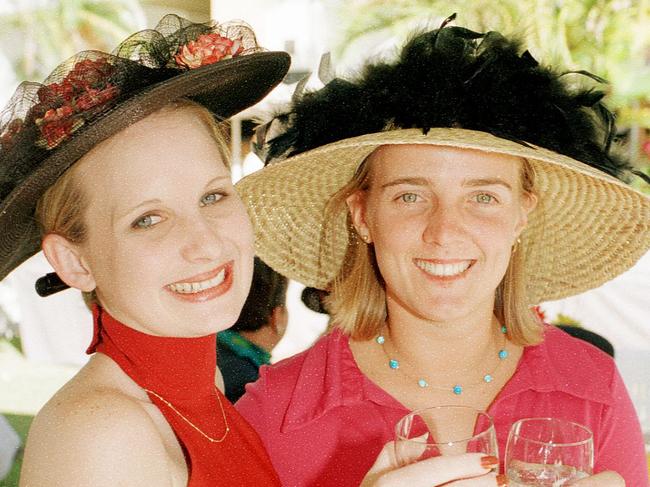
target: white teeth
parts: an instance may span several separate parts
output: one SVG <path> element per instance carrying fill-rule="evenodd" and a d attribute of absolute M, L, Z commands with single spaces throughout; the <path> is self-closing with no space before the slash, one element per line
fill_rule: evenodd
<path fill-rule="evenodd" d="M 429 274 L 440 277 L 458 275 L 465 271 L 471 265 L 471 261 L 467 261 L 453 264 L 442 264 L 427 262 L 429 261 L 416 260 L 415 262 L 417 266 Z"/>
<path fill-rule="evenodd" d="M 174 283 L 167 286 L 171 291 L 183 294 L 188 294 L 197 293 L 217 286 L 223 282 L 225 277 L 225 269 L 222 269 L 214 278 L 200 282 L 184 283 Z"/>

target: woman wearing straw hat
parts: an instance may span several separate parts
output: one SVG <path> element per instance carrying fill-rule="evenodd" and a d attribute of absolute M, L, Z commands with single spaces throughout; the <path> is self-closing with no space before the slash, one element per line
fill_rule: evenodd
<path fill-rule="evenodd" d="M 42 247 L 57 274 L 38 281 L 37 288 L 43 296 L 69 286 L 83 291 L 93 310 L 95 335 L 87 353 L 96 352 L 85 367 L 48 402 L 34 420 L 27 443 L 21 481 L 23 486 L 152 486 L 279 485 L 278 478 L 258 437 L 217 388 L 221 376 L 216 368 L 216 332 L 230 326 L 238 316 L 250 287 L 253 259 L 252 230 L 244 208 L 231 183 L 225 140 L 212 114 L 223 120 L 258 101 L 284 77 L 289 65 L 288 54 L 260 49 L 251 30 L 244 24 L 195 24 L 172 15 L 164 17 L 155 29 L 137 33 L 125 40 L 112 54 L 86 51 L 61 64 L 43 84 L 23 83 L 2 115 L 0 165 L 0 222 L 1 278 Z"/>
<path fill-rule="evenodd" d="M 444 24 L 440 29 L 414 36 L 395 61 L 370 63 L 356 80 L 335 79 L 318 91 L 300 96 L 274 123 L 281 126 L 268 144 L 270 165 L 237 184 L 255 224 L 258 255 L 276 270 L 307 285 L 332 291 L 327 303 L 334 325 L 330 333 L 305 352 L 262 371 L 261 378 L 236 405 L 260 434 L 284 485 L 345 486 L 362 485 L 441 485 L 458 478 L 477 477 L 461 485 L 495 485 L 494 458 L 467 457 L 463 463 L 448 461 L 395 469 L 389 445 L 397 420 L 412 410 L 433 405 L 464 405 L 487 410 L 495 422 L 502 460 L 509 427 L 523 417 L 558 417 L 588 425 L 595 437 L 595 475 L 583 481 L 592 485 L 648 485 L 643 442 L 636 414 L 612 359 L 598 350 L 538 321 L 530 306 L 597 286 L 629 268 L 650 246 L 650 200 L 622 182 L 630 167 L 610 150 L 614 127 L 597 91 L 570 86 L 580 76 L 540 66 L 530 54 L 496 32 L 481 34 Z"/>

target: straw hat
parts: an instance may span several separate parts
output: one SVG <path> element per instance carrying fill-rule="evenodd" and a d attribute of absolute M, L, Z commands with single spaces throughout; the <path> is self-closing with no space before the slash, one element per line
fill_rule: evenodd
<path fill-rule="evenodd" d="M 277 271 L 314 288 L 327 289 L 340 270 L 351 238 L 355 238 L 344 210 L 333 219 L 325 220 L 325 208 L 332 195 L 350 181 L 358 167 L 377 147 L 386 144 L 423 144 L 463 148 L 526 158 L 535 169 L 539 205 L 529 216 L 529 223 L 521 237 L 520 251 L 525 253 L 528 273 L 528 294 L 530 304 L 571 295 L 596 287 L 628 269 L 650 248 L 650 199 L 621 181 L 631 168 L 624 159 L 613 154 L 609 146 L 614 128 L 608 113 L 600 102 L 603 93 L 570 87 L 561 75 L 539 65 L 528 52 L 520 53 L 519 44 L 493 32 L 486 35 L 444 25 L 438 30 L 417 35 L 404 48 L 396 62 L 370 64 L 357 81 L 335 79 L 319 91 L 298 96 L 289 112 L 278 115 L 275 122 L 285 126 L 268 144 L 272 164 L 236 184 L 254 222 L 258 255 Z"/>
<path fill-rule="evenodd" d="M 177 99 L 186 97 L 203 105 L 221 119 L 226 119 L 260 100 L 284 78 L 290 63 L 288 53 L 268 52 L 258 46 L 253 31 L 243 23 L 213 24 L 197 24 L 173 15 L 166 15 L 155 28 L 139 32 L 124 40 L 111 54 L 97 51 L 81 52 L 59 65 L 43 83 L 23 82 L 0 115 L 0 279 L 40 249 L 40 236 L 34 217 L 35 204 L 44 192 L 75 162 L 97 144 Z"/>

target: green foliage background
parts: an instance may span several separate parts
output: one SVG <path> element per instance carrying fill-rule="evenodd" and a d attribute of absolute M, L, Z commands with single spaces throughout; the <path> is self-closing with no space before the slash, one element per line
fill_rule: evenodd
<path fill-rule="evenodd" d="M 42 80 L 48 74 L 63 60 L 82 50 L 89 49 L 98 49 L 110 52 L 119 42 L 135 31 L 144 27 L 144 15 L 138 1 L 134 0 L 4 0 L 8 14 L 0 15 L 0 47 L 13 63 L 18 80 Z M 19 41 L 19 50 L 15 50 L 16 44 L 15 40 Z"/>

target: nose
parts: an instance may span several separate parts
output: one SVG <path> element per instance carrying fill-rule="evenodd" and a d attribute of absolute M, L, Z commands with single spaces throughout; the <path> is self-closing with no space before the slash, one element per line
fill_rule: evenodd
<path fill-rule="evenodd" d="M 181 243 L 180 250 L 181 256 L 189 262 L 208 262 L 216 260 L 223 250 L 223 241 L 218 228 L 215 228 L 215 222 L 210 222 L 203 218 L 199 217 L 195 217 L 186 219 L 183 224 L 179 226 L 180 239 Z"/>
<path fill-rule="evenodd" d="M 462 226 L 462 215 L 454 206 L 443 202 L 439 202 L 431 208 L 426 217 L 427 219 L 422 236 L 423 241 L 426 243 L 444 247 L 452 243 L 459 238 Z"/>

